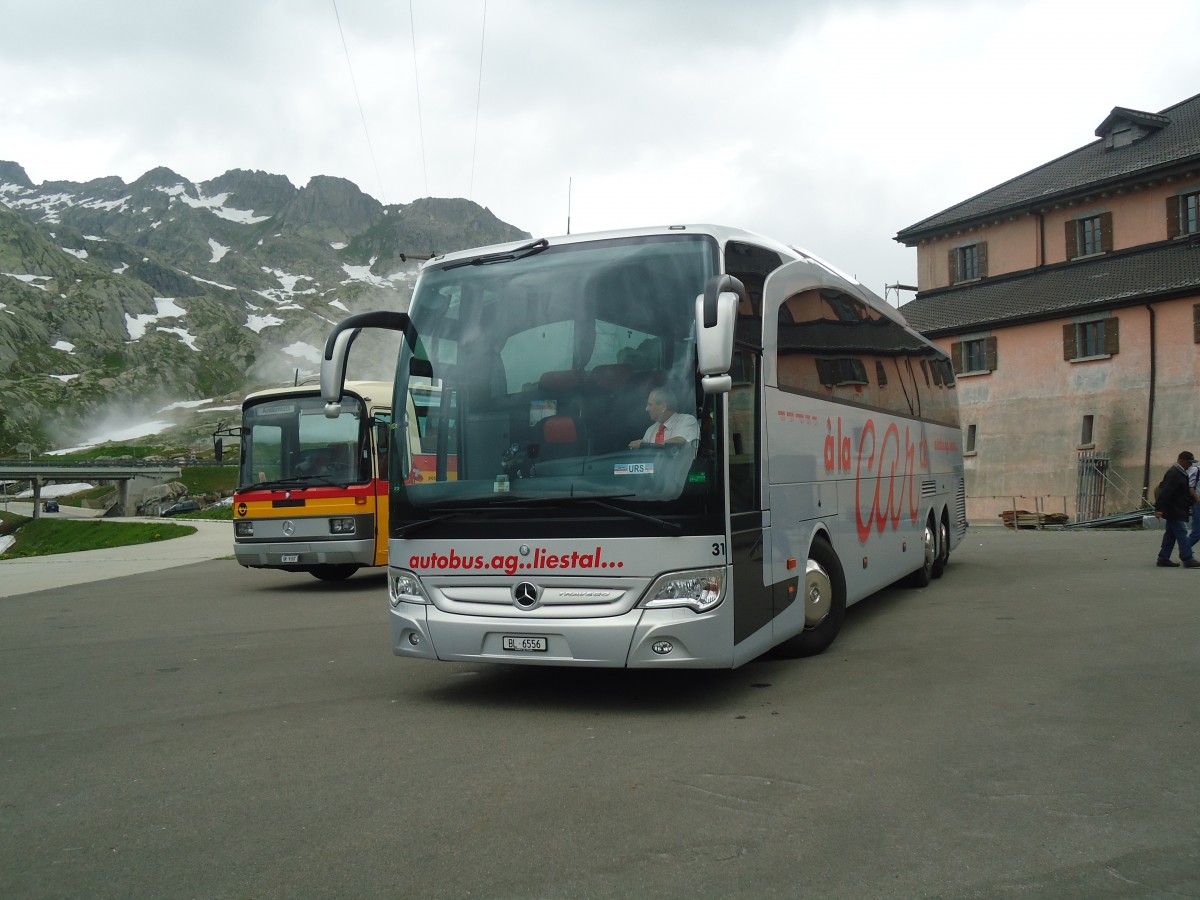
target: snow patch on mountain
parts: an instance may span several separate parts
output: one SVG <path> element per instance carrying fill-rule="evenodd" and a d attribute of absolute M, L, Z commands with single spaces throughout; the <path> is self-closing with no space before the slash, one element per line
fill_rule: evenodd
<path fill-rule="evenodd" d="M 186 316 L 186 310 L 178 306 L 173 298 L 154 297 L 157 310 L 156 314 L 125 315 L 126 327 L 131 341 L 136 341 L 144 337 L 148 326 L 162 319 L 172 319 Z M 193 351 L 199 352 L 193 336 L 184 329 L 176 327 L 155 326 L 155 330 L 176 334 Z"/>
<path fill-rule="evenodd" d="M 243 210 L 224 206 L 229 193 L 222 193 L 209 197 L 205 196 L 202 190 L 197 188 L 198 198 L 193 198 L 187 193 L 184 184 L 178 184 L 171 187 L 158 187 L 157 189 L 193 208 L 205 209 L 223 219 L 243 224 L 257 224 L 267 220 L 271 216 L 255 216 L 253 210 Z"/>

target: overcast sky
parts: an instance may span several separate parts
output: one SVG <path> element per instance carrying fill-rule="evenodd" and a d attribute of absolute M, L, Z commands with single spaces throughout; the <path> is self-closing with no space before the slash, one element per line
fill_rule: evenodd
<path fill-rule="evenodd" d="M 385 203 L 407 203 L 422 196 L 468 197 L 534 236 L 564 233 L 602 229 L 685 222 L 715 222 L 754 230 L 824 256 L 882 295 L 885 283 L 915 283 L 916 252 L 892 241 L 897 230 L 1096 139 L 1092 132 L 1115 105 L 1156 112 L 1200 92 L 1200 3 L 1191 0 L 441 0 L 0 0 L 0 158 L 19 161 L 35 183 L 117 175 L 128 181 L 161 164 L 198 183 L 237 167 L 283 174 L 299 187 L 315 174 L 345 177 Z"/>

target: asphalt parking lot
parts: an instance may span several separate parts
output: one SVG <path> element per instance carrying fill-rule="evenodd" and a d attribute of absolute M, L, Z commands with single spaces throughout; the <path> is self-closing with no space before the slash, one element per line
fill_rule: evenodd
<path fill-rule="evenodd" d="M 800 661 L 768 657 L 732 672 L 650 673 L 478 666 L 399 660 L 389 655 L 384 579 L 374 572 L 335 586 L 303 576 L 244 570 L 228 559 L 0 598 L 0 896 L 9 897 L 1018 897 L 1200 897 L 1200 573 L 1153 566 L 1159 534 L 1136 532 L 1014 532 L 979 527 L 956 553 L 944 578 L 925 590 L 891 589 L 851 609 L 839 640 L 821 657 Z"/>

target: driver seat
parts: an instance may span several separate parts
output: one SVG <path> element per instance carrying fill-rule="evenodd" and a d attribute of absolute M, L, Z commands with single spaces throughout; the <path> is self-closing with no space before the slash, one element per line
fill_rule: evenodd
<path fill-rule="evenodd" d="M 574 417 L 567 415 L 551 415 L 539 421 L 539 449 L 538 458 L 543 459 L 555 459 L 572 456 L 578 456 L 586 452 L 586 445 L 580 424 Z"/>

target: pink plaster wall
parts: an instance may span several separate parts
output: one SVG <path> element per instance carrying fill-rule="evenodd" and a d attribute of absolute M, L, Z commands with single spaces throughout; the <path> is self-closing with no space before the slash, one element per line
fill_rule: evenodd
<path fill-rule="evenodd" d="M 1104 511 L 1108 515 L 1137 509 L 1147 486 L 1151 490 L 1182 448 L 1200 453 L 1200 346 L 1194 339 L 1193 309 L 1200 301 L 1199 295 L 1155 304 L 1156 382 L 1148 475 L 1146 469 L 1151 370 L 1151 312 L 1142 305 L 1112 311 L 1120 330 L 1120 351 L 1108 358 L 1076 362 L 1063 360 L 1063 325 L 1073 317 L 982 332 L 997 339 L 997 369 L 989 374 L 961 376 L 957 381 L 965 448 L 968 426 L 976 426 L 975 452 L 965 458 L 968 518 L 974 522 L 996 522 L 1000 512 L 1016 508 L 1076 514 L 1077 476 L 1081 451 L 1105 454 L 1111 459 Z M 1113 251 L 1168 240 L 1166 199 L 1200 187 L 1200 182 L 1170 182 L 1142 189 L 1122 188 L 1036 215 L 1028 214 L 918 244 L 918 287 L 922 291 L 949 286 L 948 252 L 971 241 L 987 241 L 987 278 L 1067 261 L 1066 223 L 1087 214 L 1111 212 Z M 1084 416 L 1093 418 L 1092 443 L 1082 444 Z M 957 338 L 937 340 L 947 352 Z"/>
<path fill-rule="evenodd" d="M 976 453 L 966 459 L 968 517 L 973 521 L 995 521 L 1000 512 L 1013 507 L 1063 512 L 1075 518 L 1078 457 L 1083 448 L 1110 455 L 1112 483 L 1106 493 L 1106 512 L 1110 514 L 1136 508 L 1143 487 L 1150 374 L 1150 314 L 1143 306 L 1115 311 L 1120 324 L 1120 350 L 1111 358 L 1069 363 L 1062 355 L 1062 320 L 1024 325 L 991 331 L 997 339 L 997 369 L 990 374 L 959 377 L 958 390 L 964 437 L 969 425 L 976 425 Z M 1193 340 L 1192 307 L 1200 301 L 1200 296 L 1156 304 L 1157 379 L 1150 481 L 1154 485 L 1180 448 L 1200 453 L 1200 358 Z M 1083 416 L 1093 416 L 1093 441 L 1090 447 L 1081 446 Z M 949 352 L 952 339 L 936 341 Z"/>
<path fill-rule="evenodd" d="M 1042 227 L 1036 216 L 1029 214 L 1010 220 L 921 243 L 918 248 L 918 289 L 924 291 L 949 285 L 948 251 L 971 241 L 984 240 L 988 246 L 988 277 L 1032 269 L 1038 266 L 1043 243 L 1039 238 L 1039 227 L 1045 228 L 1044 257 L 1040 265 L 1066 262 L 1066 222 L 1090 213 L 1111 212 L 1113 216 L 1113 251 L 1167 240 L 1166 199 L 1183 191 L 1200 187 L 1200 183 L 1171 182 L 1151 188 L 1111 193 L 1074 205 L 1045 212 Z"/>

